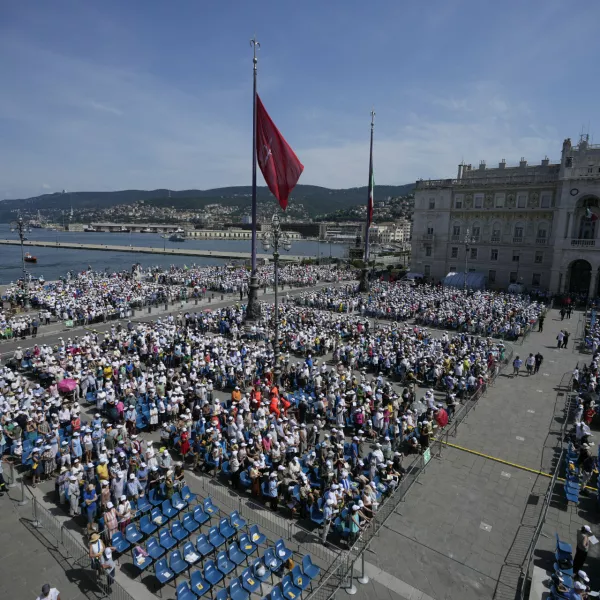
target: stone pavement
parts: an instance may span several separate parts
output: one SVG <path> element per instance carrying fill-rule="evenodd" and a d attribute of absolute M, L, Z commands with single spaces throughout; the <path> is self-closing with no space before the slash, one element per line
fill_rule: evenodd
<path fill-rule="evenodd" d="M 473 600 L 515 598 L 522 560 L 523 562 L 551 478 L 516 467 L 520 464 L 534 471 L 550 472 L 556 462 L 555 448 L 558 438 L 554 432 L 559 431 L 566 395 L 555 390 L 566 372 L 571 372 L 578 358 L 570 350 L 556 350 L 556 335 L 561 328 L 575 333 L 577 317 L 561 322 L 557 310 L 549 310 L 542 333 L 532 332 L 522 346 L 515 345 L 515 354 L 524 360 L 529 353 L 540 351 L 545 357 L 538 375 L 529 377 L 522 372 L 519 377 L 510 377 L 511 369 L 507 369 L 459 427 L 457 436 L 448 440 L 460 448 L 444 447 L 440 460 L 433 459 L 412 489 L 371 546 L 376 558 L 367 552 L 367 560 L 376 563 L 383 573 L 374 576 L 374 584 L 381 584 L 390 575 L 414 588 L 410 595 L 399 594 L 401 598 L 421 598 Z M 358 585 L 358 598 L 372 598 L 376 592 L 373 585 Z M 459 448 L 498 458 L 515 465 L 504 464 Z"/>

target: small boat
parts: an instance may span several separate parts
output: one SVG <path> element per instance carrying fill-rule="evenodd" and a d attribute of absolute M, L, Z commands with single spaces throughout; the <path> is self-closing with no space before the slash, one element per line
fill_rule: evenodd
<path fill-rule="evenodd" d="M 85 227 L 84 228 L 84 232 L 97 232 L 97 229 L 90 225 Z"/>
<path fill-rule="evenodd" d="M 168 240 L 172 242 L 183 242 L 185 241 L 185 237 L 182 235 L 177 233 L 173 233 L 173 234 L 169 236 Z"/>
<path fill-rule="evenodd" d="M 153 230 L 150 228 L 146 228 L 142 230 L 142 233 L 153 233 Z"/>
<path fill-rule="evenodd" d="M 37 263 L 37 257 L 33 256 L 28 252 L 24 254 L 24 261 L 26 262 L 33 263 Z"/>
<path fill-rule="evenodd" d="M 131 231 L 130 229 L 123 226 L 121 226 L 119 230 L 119 233 L 130 233 Z"/>

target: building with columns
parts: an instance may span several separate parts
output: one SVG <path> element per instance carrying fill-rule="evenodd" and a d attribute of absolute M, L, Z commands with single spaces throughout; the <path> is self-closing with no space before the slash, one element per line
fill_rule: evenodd
<path fill-rule="evenodd" d="M 484 274 L 489 289 L 507 289 L 511 283 L 519 283 L 529 290 L 547 290 L 553 293 L 565 292 L 600 295 L 600 241 L 596 244 L 600 227 L 600 146 L 589 144 L 588 136 L 582 136 L 578 145 L 573 146 L 570 139 L 564 140 L 560 162 L 552 162 L 546 157 L 538 165 L 529 165 L 523 157 L 517 166 L 508 166 L 503 159 L 496 168 L 490 168 L 482 161 L 477 169 L 465 164 L 459 165 L 456 179 L 420 180 L 416 182 L 412 243 L 411 271 L 420 272 L 437 283 L 451 272 L 475 272 Z"/>

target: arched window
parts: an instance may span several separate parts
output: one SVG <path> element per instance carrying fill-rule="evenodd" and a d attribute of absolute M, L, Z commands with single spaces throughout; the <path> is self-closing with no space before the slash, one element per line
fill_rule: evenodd
<path fill-rule="evenodd" d="M 470 236 L 473 240 L 477 242 L 480 241 L 482 233 L 481 229 L 481 225 L 479 221 L 474 221 L 470 230 Z"/>
<path fill-rule="evenodd" d="M 454 221 L 452 225 L 451 236 L 452 241 L 459 241 L 461 237 L 462 229 L 462 225 L 461 221 L 456 220 L 458 221 Z"/>
<path fill-rule="evenodd" d="M 524 224 L 519 221 L 515 223 L 515 224 L 513 232 L 513 241 L 516 242 L 522 241 L 524 237 L 524 233 L 525 229 Z"/>
<path fill-rule="evenodd" d="M 499 242 L 501 241 L 502 229 L 502 225 L 500 221 L 496 221 L 492 223 L 491 237 L 491 241 L 494 242 Z"/>

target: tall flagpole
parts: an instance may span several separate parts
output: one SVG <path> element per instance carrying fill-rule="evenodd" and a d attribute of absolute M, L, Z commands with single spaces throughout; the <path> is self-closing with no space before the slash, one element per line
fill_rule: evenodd
<path fill-rule="evenodd" d="M 369 287 L 368 274 L 370 254 L 370 237 L 371 213 L 373 209 L 373 192 L 373 154 L 374 124 L 375 112 L 372 108 L 371 115 L 370 148 L 369 173 L 368 190 L 367 213 L 365 232 L 364 264 L 361 275 L 360 287 L 360 291 L 368 291 Z"/>
<path fill-rule="evenodd" d="M 252 147 L 252 228 L 251 251 L 251 274 L 248 299 L 248 303 L 246 313 L 246 320 L 254 321 L 260 318 L 260 305 L 258 299 L 257 264 L 257 165 L 256 137 L 257 133 L 257 72 L 257 51 L 260 47 L 260 43 L 256 40 L 256 36 L 249 42 L 253 49 L 253 124 Z"/>

